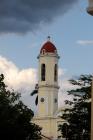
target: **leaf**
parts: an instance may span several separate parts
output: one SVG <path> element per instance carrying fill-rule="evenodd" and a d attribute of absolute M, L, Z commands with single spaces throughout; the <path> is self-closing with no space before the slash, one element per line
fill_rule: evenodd
<path fill-rule="evenodd" d="M 38 103 L 38 95 L 35 100 L 35 104 L 37 107 Z"/>
<path fill-rule="evenodd" d="M 35 91 L 34 89 L 30 95 L 32 96 L 38 93 L 38 90 L 35 89 Z"/>

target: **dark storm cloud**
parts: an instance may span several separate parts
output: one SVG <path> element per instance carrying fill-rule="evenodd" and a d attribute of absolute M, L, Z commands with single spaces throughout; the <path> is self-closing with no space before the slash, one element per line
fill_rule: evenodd
<path fill-rule="evenodd" d="M 56 16 L 61 15 L 65 13 L 71 8 L 74 3 L 78 1 L 79 0 L 0 0 L 0 33 L 25 33 L 29 31 L 32 31 L 38 28 L 41 23 L 47 23 L 52 21 Z"/>

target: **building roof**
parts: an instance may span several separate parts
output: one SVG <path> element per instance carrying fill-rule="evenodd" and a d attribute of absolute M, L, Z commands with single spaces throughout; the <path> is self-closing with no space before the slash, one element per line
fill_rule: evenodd
<path fill-rule="evenodd" d="M 41 54 L 43 50 L 44 51 L 48 53 L 55 53 L 57 50 L 55 46 L 52 42 L 48 41 L 42 46 L 42 47 L 40 51 Z"/>

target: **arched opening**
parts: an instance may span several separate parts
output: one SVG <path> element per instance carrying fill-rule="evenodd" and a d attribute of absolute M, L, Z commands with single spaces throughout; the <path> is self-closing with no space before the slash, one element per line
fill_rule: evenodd
<path fill-rule="evenodd" d="M 54 81 L 57 81 L 58 77 L 58 73 L 57 68 L 58 70 L 57 65 L 58 64 L 55 64 L 54 69 Z"/>
<path fill-rule="evenodd" d="M 46 71 L 45 64 L 42 64 L 41 67 L 41 81 L 45 81 L 45 75 Z"/>
<path fill-rule="evenodd" d="M 42 54 L 45 54 L 45 49 L 43 49 L 42 52 Z"/>

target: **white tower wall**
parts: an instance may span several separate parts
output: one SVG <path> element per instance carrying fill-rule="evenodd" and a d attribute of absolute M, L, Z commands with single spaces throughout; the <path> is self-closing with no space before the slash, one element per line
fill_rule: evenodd
<path fill-rule="evenodd" d="M 45 55 L 40 55 L 39 60 L 39 85 L 46 85 L 46 84 L 50 85 L 54 85 L 58 86 L 58 79 L 55 83 L 54 78 L 54 68 L 56 63 L 58 66 L 58 59 L 57 55 L 51 54 L 47 54 Z M 41 64 L 45 64 L 46 66 L 46 80 L 45 81 L 41 81 Z"/>
<path fill-rule="evenodd" d="M 42 129 L 42 135 L 44 136 L 42 140 L 45 140 L 45 137 L 49 139 L 53 139 L 57 140 L 58 136 L 60 136 L 60 133 L 58 131 L 58 125 L 63 123 L 65 121 L 58 117 L 56 113 L 58 112 L 58 88 L 59 90 L 58 83 L 58 62 L 59 56 L 58 56 L 56 47 L 49 41 L 47 41 L 43 46 L 41 49 L 40 54 L 38 57 L 39 63 L 38 74 L 39 78 L 38 85 L 38 114 L 35 118 L 34 116 L 33 122 L 40 126 Z"/>
<path fill-rule="evenodd" d="M 49 54 L 48 53 L 46 54 L 40 54 L 39 59 L 39 85 L 38 100 L 38 116 L 53 116 L 58 109 L 58 87 L 59 89 L 58 84 L 58 75 L 57 77 L 57 81 L 54 80 L 55 71 L 54 73 L 55 65 L 59 66 L 58 65 L 58 58 L 59 58 L 57 54 L 51 54 L 53 53 Z M 40 80 L 42 79 L 41 76 L 41 65 L 44 64 L 45 64 L 45 81 Z M 41 101 L 43 97 L 44 101 L 42 103 Z M 58 66 L 57 68 L 57 76 L 58 74 Z"/>

